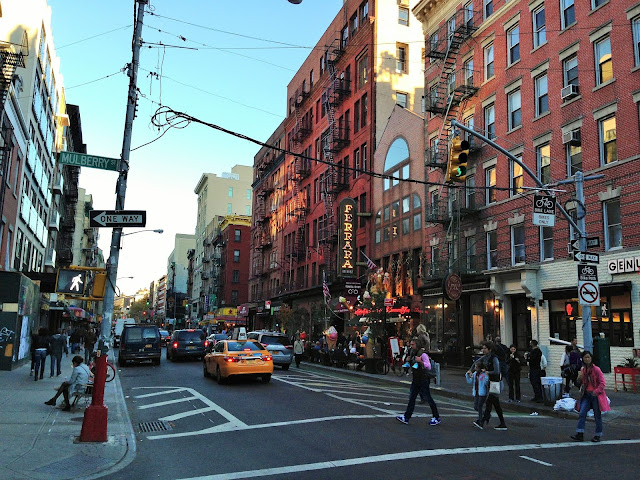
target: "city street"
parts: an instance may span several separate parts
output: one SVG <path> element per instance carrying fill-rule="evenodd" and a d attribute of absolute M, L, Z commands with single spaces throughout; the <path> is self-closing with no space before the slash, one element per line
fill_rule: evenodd
<path fill-rule="evenodd" d="M 558 478 L 566 476 L 569 464 L 572 477 L 637 479 L 637 450 L 640 443 L 636 420 L 627 418 L 605 423 L 605 435 L 600 445 L 587 442 L 577 444 L 569 439 L 575 428 L 575 419 L 563 419 L 508 412 L 507 416 L 508 432 L 493 431 L 496 419 L 482 431 L 471 426 L 475 417 L 472 402 L 435 396 L 443 423 L 434 427 L 426 425 L 431 416 L 428 405 L 418 405 L 409 426 L 400 423 L 393 417 L 404 412 L 409 386 L 375 383 L 338 370 L 319 371 L 307 365 L 286 371 L 276 368 L 270 384 L 242 378 L 223 385 L 203 376 L 201 361 L 169 362 L 163 357 L 161 366 L 141 365 L 120 369 L 120 378 L 137 441 L 136 459 L 122 470 L 105 478 L 227 479 L 240 478 L 352 479 L 441 478 Z M 585 438 L 590 439 L 593 432 L 593 422 L 588 422 Z"/>

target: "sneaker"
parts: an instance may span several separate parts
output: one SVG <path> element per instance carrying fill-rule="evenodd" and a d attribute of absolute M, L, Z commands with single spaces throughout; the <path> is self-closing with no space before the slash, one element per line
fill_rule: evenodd
<path fill-rule="evenodd" d="M 600 442 L 600 436 L 596 436 L 598 435 L 594 436 L 591 440 L 591 442 L 597 443 Z"/>
<path fill-rule="evenodd" d="M 56 405 L 56 401 L 52 399 L 49 400 L 43 403 L 45 403 L 45 405 L 54 406 Z"/>
<path fill-rule="evenodd" d="M 67 412 L 71 410 L 71 407 L 67 405 L 67 407 L 66 405 L 63 409 L 62 407 L 62 411 L 67 411 Z"/>
<path fill-rule="evenodd" d="M 571 436 L 570 438 L 576 441 L 581 442 L 584 440 L 584 434 L 581 432 L 577 432 L 576 434 Z"/>
<path fill-rule="evenodd" d="M 419 367 L 418 363 L 416 362 L 417 363 L 413 364 L 411 368 L 418 369 Z"/>
<path fill-rule="evenodd" d="M 400 416 L 396 416 L 396 419 L 402 423 L 404 424 L 408 424 L 409 422 L 405 417 L 404 415 L 398 415 Z"/>
<path fill-rule="evenodd" d="M 516 400 L 516 403 L 521 403 L 521 400 L 517 399 L 519 400 Z"/>
<path fill-rule="evenodd" d="M 476 428 L 481 429 L 483 429 L 483 422 L 481 421 L 474 421 L 473 424 Z"/>
<path fill-rule="evenodd" d="M 403 364 L 402 367 L 407 368 L 408 368 L 412 365 L 409 364 L 409 362 L 407 362 Z"/>
<path fill-rule="evenodd" d="M 430 427 L 431 426 L 439 425 L 441 423 L 441 419 L 439 418 L 432 418 L 429 423 Z"/>
<path fill-rule="evenodd" d="M 507 428 L 506 424 L 502 423 L 495 427 L 494 426 L 494 430 L 502 431 L 506 431 L 507 429 Z"/>

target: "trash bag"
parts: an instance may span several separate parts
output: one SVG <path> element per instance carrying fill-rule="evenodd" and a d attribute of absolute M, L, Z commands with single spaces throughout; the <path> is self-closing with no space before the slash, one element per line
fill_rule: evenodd
<path fill-rule="evenodd" d="M 576 400 L 570 397 L 562 398 L 556 401 L 553 410 L 556 411 L 574 411 L 576 404 Z"/>

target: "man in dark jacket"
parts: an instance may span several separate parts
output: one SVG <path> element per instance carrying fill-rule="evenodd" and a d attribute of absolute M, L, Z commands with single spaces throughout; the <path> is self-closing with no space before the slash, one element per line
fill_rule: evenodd
<path fill-rule="evenodd" d="M 506 345 L 502 344 L 500 336 L 495 336 L 495 353 L 498 358 L 500 367 L 500 371 L 503 379 L 508 386 L 509 380 L 508 361 L 510 352 Z"/>
<path fill-rule="evenodd" d="M 43 379 L 43 375 L 45 366 L 46 358 L 49 352 L 50 344 L 50 337 L 47 328 L 41 327 L 38 332 L 38 335 L 34 337 L 34 342 L 33 347 L 35 354 L 35 369 L 34 380 Z"/>
<path fill-rule="evenodd" d="M 527 360 L 529 364 L 529 377 L 534 393 L 534 397 L 533 401 L 537 403 L 542 403 L 543 401 L 541 378 L 541 374 L 542 370 L 541 366 L 542 352 L 536 340 L 531 340 L 530 345 L 531 351 L 527 356 Z"/>
<path fill-rule="evenodd" d="M 509 401 L 511 402 L 515 401 L 520 403 L 521 399 L 520 383 L 521 363 L 520 355 L 515 344 L 511 344 L 509 351 L 508 364 L 509 375 L 508 379 L 509 391 Z"/>
<path fill-rule="evenodd" d="M 61 359 L 64 352 L 68 357 L 68 352 L 66 335 L 63 334 L 60 328 L 51 338 L 50 343 L 50 353 L 51 357 L 50 370 L 50 377 L 54 377 L 54 366 L 56 367 L 57 375 L 58 377 L 61 373 Z"/>

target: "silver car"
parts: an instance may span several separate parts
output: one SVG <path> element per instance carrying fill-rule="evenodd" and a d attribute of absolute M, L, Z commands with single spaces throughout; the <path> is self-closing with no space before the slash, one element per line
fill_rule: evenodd
<path fill-rule="evenodd" d="M 293 347 L 288 336 L 279 332 L 261 331 L 255 331 L 247 333 L 247 338 L 256 340 L 259 342 L 271 353 L 274 365 L 281 366 L 283 370 L 288 370 L 293 360 Z"/>

